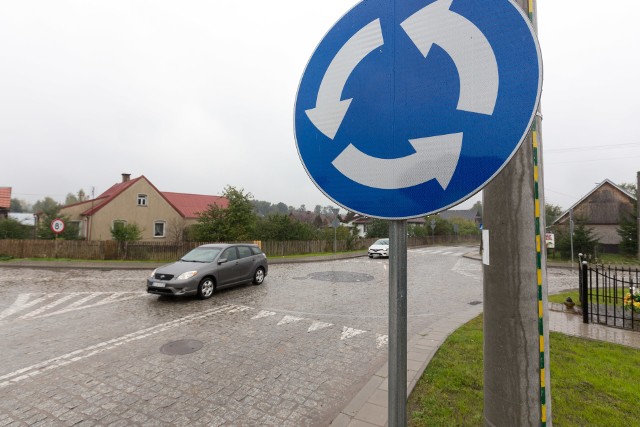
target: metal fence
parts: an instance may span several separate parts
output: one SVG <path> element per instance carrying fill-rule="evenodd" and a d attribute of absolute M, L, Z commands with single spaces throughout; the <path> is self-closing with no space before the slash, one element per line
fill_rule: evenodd
<path fill-rule="evenodd" d="M 637 297 L 640 272 L 637 268 L 629 268 L 605 266 L 595 264 L 591 265 L 585 260 L 581 258 L 581 267 L 579 271 L 580 289 L 580 298 L 584 323 L 596 323 L 624 329 L 640 330 L 640 309 L 633 307 L 633 299 Z"/>

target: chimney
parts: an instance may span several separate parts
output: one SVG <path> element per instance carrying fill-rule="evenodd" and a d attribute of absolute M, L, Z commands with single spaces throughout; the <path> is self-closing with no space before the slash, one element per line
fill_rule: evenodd
<path fill-rule="evenodd" d="M 127 173 L 123 173 L 121 174 L 122 176 L 122 181 L 123 183 L 129 181 L 130 179 L 131 174 Z"/>

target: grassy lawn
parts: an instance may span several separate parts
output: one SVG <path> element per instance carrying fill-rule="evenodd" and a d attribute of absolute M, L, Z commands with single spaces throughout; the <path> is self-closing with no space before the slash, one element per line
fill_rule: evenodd
<path fill-rule="evenodd" d="M 557 426 L 574 426 L 607 427 L 639 425 L 638 416 L 640 365 L 640 350 L 608 343 L 586 340 L 551 332 L 550 340 L 552 408 L 553 412 L 553 424 Z M 482 426 L 483 394 L 482 315 L 465 325 L 449 337 L 433 358 L 410 397 L 408 402 L 409 426 Z"/>

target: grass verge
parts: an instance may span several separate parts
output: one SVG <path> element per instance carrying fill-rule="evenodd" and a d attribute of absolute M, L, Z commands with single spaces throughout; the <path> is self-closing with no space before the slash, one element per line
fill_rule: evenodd
<path fill-rule="evenodd" d="M 551 332 L 550 341 L 552 409 L 554 426 L 628 426 L 637 424 L 638 392 L 638 379 L 640 375 L 640 350 L 613 344 L 581 339 Z M 409 427 L 431 426 L 482 426 L 483 394 L 482 315 L 453 333 L 440 348 L 425 371 L 408 400 Z"/>

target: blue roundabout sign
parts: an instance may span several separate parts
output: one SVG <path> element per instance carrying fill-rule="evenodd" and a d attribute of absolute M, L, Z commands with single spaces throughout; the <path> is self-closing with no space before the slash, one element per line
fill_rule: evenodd
<path fill-rule="evenodd" d="M 482 189 L 509 161 L 527 135 L 538 106 L 542 82 L 542 64 L 539 46 L 530 22 L 518 6 L 510 0 L 363 0 L 337 22 L 316 48 L 301 79 L 295 106 L 295 134 L 299 156 L 310 178 L 325 195 L 346 209 L 377 218 L 404 219 L 431 214 L 458 204 Z"/>

